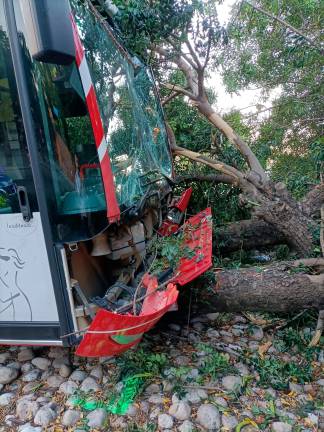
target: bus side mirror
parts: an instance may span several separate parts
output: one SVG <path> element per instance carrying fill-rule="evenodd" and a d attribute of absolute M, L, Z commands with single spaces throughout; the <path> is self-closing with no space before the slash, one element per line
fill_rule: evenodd
<path fill-rule="evenodd" d="M 71 11 L 69 0 L 22 0 L 21 5 L 24 19 L 26 23 L 27 35 L 28 42 L 32 57 L 38 61 L 46 63 L 53 63 L 63 65 L 71 64 L 75 59 L 75 49 L 72 25 L 70 17 Z"/>

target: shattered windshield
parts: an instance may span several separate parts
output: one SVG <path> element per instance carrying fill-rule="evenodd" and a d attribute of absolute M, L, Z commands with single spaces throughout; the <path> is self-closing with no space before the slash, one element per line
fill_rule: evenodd
<path fill-rule="evenodd" d="M 160 105 L 156 95 L 154 80 L 148 68 L 139 63 L 135 67 L 129 58 L 100 21 L 95 18 L 87 2 L 72 0 L 71 3 L 78 28 L 86 52 L 86 56 L 96 91 L 100 110 L 103 121 L 109 153 L 111 160 L 119 205 L 127 207 L 132 205 L 145 193 L 147 185 L 159 179 L 164 175 L 170 178 L 172 173 L 172 164 L 163 117 Z"/>

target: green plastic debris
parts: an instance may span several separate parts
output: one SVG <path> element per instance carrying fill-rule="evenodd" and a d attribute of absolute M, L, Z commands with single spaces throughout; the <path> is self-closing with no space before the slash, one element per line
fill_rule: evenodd
<path fill-rule="evenodd" d="M 123 379 L 123 387 L 120 396 L 114 396 L 111 400 L 107 402 L 93 400 L 88 400 L 81 398 L 76 398 L 72 400 L 73 406 L 78 406 L 85 410 L 90 411 L 94 410 L 98 408 L 104 408 L 108 412 L 113 414 L 122 415 L 126 413 L 129 406 L 135 399 L 136 397 L 141 391 L 145 383 L 148 378 L 152 377 L 152 373 L 142 373 L 130 376 Z"/>

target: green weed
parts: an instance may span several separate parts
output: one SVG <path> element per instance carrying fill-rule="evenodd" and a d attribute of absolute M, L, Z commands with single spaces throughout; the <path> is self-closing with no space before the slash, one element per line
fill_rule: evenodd
<path fill-rule="evenodd" d="M 295 380 L 300 383 L 309 382 L 312 378 L 312 368 L 310 364 L 299 365 L 293 362 L 286 363 L 275 358 L 269 358 L 263 359 L 257 356 L 253 356 L 250 361 L 260 376 L 260 385 L 267 386 L 271 386 L 276 389 L 281 390 L 287 389 L 290 381 Z"/>

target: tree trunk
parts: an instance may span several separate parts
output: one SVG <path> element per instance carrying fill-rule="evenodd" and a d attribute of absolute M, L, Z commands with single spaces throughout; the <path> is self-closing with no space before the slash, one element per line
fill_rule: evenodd
<path fill-rule="evenodd" d="M 272 246 L 277 244 L 281 244 L 285 243 L 285 237 L 270 225 L 262 220 L 253 219 L 251 220 L 243 220 L 225 225 L 215 229 L 214 242 L 214 252 L 228 253 L 242 249 L 246 250 L 250 250 L 255 248 Z"/>
<path fill-rule="evenodd" d="M 287 262 L 261 267 L 254 267 L 235 270 L 223 270 L 216 273 L 216 277 L 217 283 L 213 290 L 205 290 L 201 289 L 199 292 L 199 303 L 204 311 L 257 311 L 280 312 L 289 312 L 307 308 L 316 308 L 320 310 L 324 308 L 324 274 L 312 275 L 307 274 L 300 271 L 295 262 L 291 263 Z M 321 263 L 323 270 L 323 260 L 319 259 Z"/>
<path fill-rule="evenodd" d="M 314 246 L 314 241 L 312 233 L 312 229 L 315 225 L 313 220 L 302 212 L 299 207 L 297 201 L 293 202 L 290 196 L 284 196 L 281 194 L 276 192 L 271 195 L 266 193 L 262 194 L 258 192 L 257 204 L 254 208 L 253 215 L 263 220 L 274 227 L 273 228 L 281 233 L 286 239 L 288 244 L 297 252 L 300 257 L 305 256 L 310 256 Z"/>

